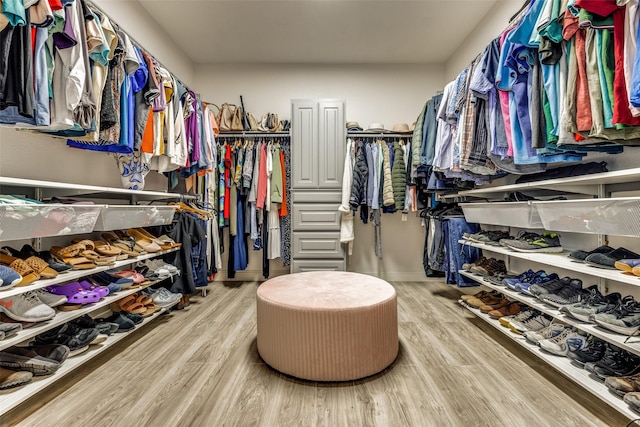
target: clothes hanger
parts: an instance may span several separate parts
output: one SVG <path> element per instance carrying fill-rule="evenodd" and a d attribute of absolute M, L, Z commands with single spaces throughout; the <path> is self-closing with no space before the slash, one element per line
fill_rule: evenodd
<path fill-rule="evenodd" d="M 193 213 L 202 219 L 208 219 L 212 218 L 211 214 L 209 212 L 194 208 L 188 205 L 181 201 L 182 202 L 172 202 L 168 204 L 172 206 L 177 206 L 179 210 L 186 211 Z"/>

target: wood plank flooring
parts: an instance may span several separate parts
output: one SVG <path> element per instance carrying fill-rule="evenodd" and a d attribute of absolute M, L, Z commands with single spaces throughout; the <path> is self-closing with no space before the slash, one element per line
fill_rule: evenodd
<path fill-rule="evenodd" d="M 486 426 L 559 426 L 624 426 L 629 421 L 456 304 L 460 291 L 437 280 L 423 282 L 396 282 L 399 313 L 400 353 L 393 365 L 378 375 L 353 382 L 327 384 L 299 380 L 277 373 L 262 362 L 256 349 L 255 298 L 257 283 L 214 283 L 207 298 L 193 298 L 188 310 L 175 312 L 125 339 L 113 348 L 0 419 L 1 426 L 93 426 L 207 426 Z"/>

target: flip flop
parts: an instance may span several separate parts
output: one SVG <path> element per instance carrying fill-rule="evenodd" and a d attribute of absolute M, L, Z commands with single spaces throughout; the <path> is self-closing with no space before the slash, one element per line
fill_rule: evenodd
<path fill-rule="evenodd" d="M 116 256 L 122 254 L 122 250 L 118 248 L 111 245 L 105 241 L 99 240 L 95 240 L 95 251 L 103 255 L 112 256 Z"/>
<path fill-rule="evenodd" d="M 120 239 L 114 235 L 107 233 L 103 233 L 102 237 L 113 246 L 122 250 L 122 252 L 130 257 L 136 257 L 142 254 L 135 250 L 135 240 L 131 239 L 125 240 Z"/>
<path fill-rule="evenodd" d="M 136 243 L 142 247 L 145 251 L 153 253 L 162 251 L 162 248 L 156 243 L 135 229 L 129 229 L 125 232 L 130 236 L 136 238 Z"/>
<path fill-rule="evenodd" d="M 97 265 L 102 266 L 115 264 L 117 257 L 115 256 L 111 256 L 101 255 L 92 250 L 85 250 L 80 254 L 90 260 Z"/>
<path fill-rule="evenodd" d="M 137 243 L 135 238 L 131 236 L 128 235 L 128 234 L 121 230 L 114 230 L 114 233 L 122 240 L 128 241 L 132 241 L 134 246 L 133 245 L 134 250 L 143 254 L 147 253 L 147 251 L 141 246 Z"/>

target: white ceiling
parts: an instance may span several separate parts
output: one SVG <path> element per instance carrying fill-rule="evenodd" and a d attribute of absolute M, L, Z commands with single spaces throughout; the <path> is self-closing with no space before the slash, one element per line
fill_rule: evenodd
<path fill-rule="evenodd" d="M 394 0 L 289 0 L 282 1 L 262 0 L 137 0 L 141 5 L 194 63 L 202 64 L 211 63 L 445 63 L 498 0 L 426 0 L 416 1 Z"/>

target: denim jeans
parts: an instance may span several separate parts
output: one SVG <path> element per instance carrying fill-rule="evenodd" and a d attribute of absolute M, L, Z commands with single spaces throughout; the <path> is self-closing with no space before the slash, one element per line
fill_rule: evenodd
<path fill-rule="evenodd" d="M 463 245 L 457 242 L 461 240 L 464 233 L 475 233 L 479 231 L 478 225 L 473 223 L 467 223 L 465 219 L 461 217 L 451 217 L 443 221 L 443 229 L 445 229 L 446 249 L 445 253 L 448 263 L 445 260 L 445 265 L 447 276 L 447 284 L 456 284 L 460 287 L 478 286 L 476 282 L 459 274 L 458 271 L 462 269 L 462 264 L 474 262 L 479 256 L 479 249 L 468 245 Z"/>

